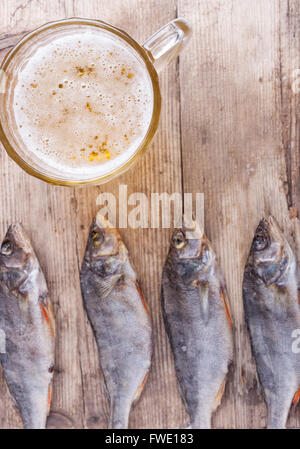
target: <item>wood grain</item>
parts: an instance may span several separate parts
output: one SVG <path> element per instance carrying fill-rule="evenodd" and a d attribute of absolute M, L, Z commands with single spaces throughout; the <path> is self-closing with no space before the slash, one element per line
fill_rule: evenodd
<path fill-rule="evenodd" d="M 289 73 L 297 67 L 298 60 L 294 57 L 299 53 L 299 39 L 293 34 L 299 19 L 299 2 L 262 1 L 258 0 L 237 2 L 224 0 L 201 1 L 195 9 L 195 2 L 181 0 L 179 4 L 178 14 L 191 18 L 196 38 L 192 40 L 189 50 L 180 57 L 181 129 L 184 191 L 203 191 L 205 195 L 205 222 L 206 230 L 218 254 L 227 282 L 235 326 L 235 358 L 233 372 L 222 405 L 216 413 L 214 423 L 216 427 L 265 427 L 266 409 L 256 387 L 255 368 L 251 355 L 244 319 L 241 293 L 243 270 L 255 228 L 260 218 L 266 214 L 273 213 L 285 229 L 290 230 L 289 207 L 297 206 L 298 158 L 299 148 L 296 142 L 297 99 L 293 99 L 283 73 Z M 292 411 L 289 423 L 291 427 L 299 426 L 299 409 Z M 293 19 L 284 7 L 287 2 L 292 9 Z M 285 130 L 292 126 L 290 133 Z"/>
<path fill-rule="evenodd" d="M 133 192 L 143 192 L 150 196 L 151 192 L 165 192 L 181 191 L 180 142 L 179 117 L 179 86 L 176 64 L 161 75 L 161 89 L 164 100 L 161 117 L 160 128 L 149 151 L 134 169 L 113 182 L 100 187 L 69 189 L 49 186 L 24 174 L 7 157 L 5 153 L 1 152 L 2 190 L 6 194 L 2 203 L 2 234 L 11 220 L 21 220 L 30 232 L 46 273 L 52 297 L 55 305 L 58 332 L 57 345 L 57 366 L 54 382 L 54 394 L 48 427 L 106 427 L 108 418 L 108 403 L 105 395 L 95 342 L 82 305 L 79 283 L 79 270 L 86 242 L 88 228 L 97 210 L 96 199 L 101 191 L 117 194 L 119 184 L 128 185 L 128 195 Z M 178 392 L 171 355 L 162 323 L 160 308 L 160 277 L 169 242 L 169 230 L 151 229 L 138 230 L 127 229 L 122 234 L 130 252 L 151 309 L 155 336 L 153 366 L 143 396 L 131 414 L 130 427 L 177 427 L 183 424 L 185 414 Z M 125 29 L 138 41 L 142 42 L 161 26 L 176 16 L 176 4 L 171 1 L 162 3 L 158 0 L 144 2 L 119 0 L 109 4 L 103 1 L 56 1 L 48 2 L 47 10 L 41 9 L 40 2 L 31 1 L 24 9 L 19 8 L 25 2 L 4 2 L 0 4 L 1 32 L 9 35 L 20 30 L 33 28 L 49 20 L 73 16 L 100 18 Z M 0 427 L 21 427 L 19 416 L 5 390 L 2 379 L 0 394 L 4 398 L 0 407 Z M 11 46 L 11 37 L 7 41 Z"/>
<path fill-rule="evenodd" d="M 205 192 L 205 227 L 217 253 L 227 281 L 235 327 L 235 358 L 223 402 L 214 417 L 214 426 L 224 428 L 265 427 L 266 408 L 256 388 L 255 370 L 244 321 L 241 293 L 243 269 L 255 227 L 260 217 L 271 212 L 291 235 L 299 235 L 289 217 L 299 211 L 299 96 L 292 88 L 300 63 L 300 6 L 297 0 L 282 1 L 278 0 L 116 0 L 109 2 L 102 0 L 50 0 L 43 2 L 36 0 L 1 0 L 0 5 L 0 59 L 24 33 L 48 21 L 74 16 L 98 18 L 124 29 L 141 43 L 158 28 L 176 16 L 182 16 L 191 21 L 194 34 L 188 50 L 160 76 L 163 105 L 159 129 L 148 152 L 132 170 L 104 186 L 73 189 L 50 186 L 25 174 L 8 157 L 3 148 L 0 154 L 0 229 L 2 237 L 11 222 L 21 221 L 29 232 L 46 275 L 55 310 L 58 333 L 54 394 L 48 428 L 105 428 L 108 420 L 108 406 L 95 342 L 82 305 L 79 282 L 79 271 L 90 223 L 98 208 L 96 200 L 100 192 L 111 192 L 117 196 L 120 183 L 128 186 L 128 193 L 143 192 L 150 198 L 151 192 L 182 192 Z M 131 428 L 177 428 L 187 424 L 187 417 L 178 393 L 172 357 L 162 322 L 160 303 L 160 281 L 162 266 L 168 250 L 170 229 L 128 229 L 120 231 L 130 252 L 151 309 L 154 329 L 154 354 L 152 370 L 142 398 L 131 413 L 130 424 Z M 0 428 L 22 428 L 20 416 L 7 393 L 2 373 L 0 377 Z M 299 407 L 291 411 L 289 427 L 300 427 Z"/>

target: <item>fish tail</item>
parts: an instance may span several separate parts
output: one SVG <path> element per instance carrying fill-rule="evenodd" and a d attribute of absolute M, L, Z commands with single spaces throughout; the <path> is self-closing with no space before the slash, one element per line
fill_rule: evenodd
<path fill-rule="evenodd" d="M 32 415 L 20 413 L 22 414 L 22 418 L 24 429 L 45 429 L 46 425 L 46 416 L 39 416 L 36 414 Z"/>
<path fill-rule="evenodd" d="M 111 403 L 110 415 L 108 429 L 127 429 L 128 427 L 128 423 L 130 410 L 130 406 L 123 402 L 122 404 L 120 400 L 113 400 Z M 123 400 L 124 402 L 124 397 Z"/>
<path fill-rule="evenodd" d="M 286 429 L 285 420 L 281 418 L 283 417 L 274 416 L 270 416 L 268 419 L 267 425 L 267 429 Z"/>
<path fill-rule="evenodd" d="M 210 407 L 206 407 L 198 410 L 196 416 L 192 417 L 191 418 L 191 428 L 194 429 L 211 429 L 211 412 Z"/>
<path fill-rule="evenodd" d="M 35 390 L 31 396 L 24 401 L 23 407 L 19 400 L 19 406 L 22 418 L 24 429 L 45 429 L 47 420 L 48 412 L 48 408 L 50 397 L 50 392 L 49 388 L 45 389 L 42 396 L 39 396 L 39 392 Z"/>
<path fill-rule="evenodd" d="M 50 412 L 50 411 L 52 396 L 53 389 L 52 382 L 51 382 L 48 389 L 48 393 L 47 408 L 47 416 L 49 416 Z"/>
<path fill-rule="evenodd" d="M 211 420 L 212 412 L 216 410 L 220 404 L 224 393 L 226 381 L 226 376 L 221 383 L 217 392 L 215 398 L 211 399 L 206 398 L 202 398 L 201 404 L 197 409 L 197 411 L 194 416 L 191 414 L 191 428 L 196 429 L 211 429 Z"/>
<path fill-rule="evenodd" d="M 289 411 L 291 403 L 292 403 L 293 395 L 289 393 L 284 394 L 286 395 L 278 395 L 271 398 L 267 396 L 266 400 L 267 404 L 268 413 L 267 426 L 268 429 L 285 429 Z"/>
<path fill-rule="evenodd" d="M 196 419 L 191 422 L 191 426 L 189 426 L 193 429 L 211 429 L 211 417 L 209 416 L 205 416 L 198 419 Z"/>
<path fill-rule="evenodd" d="M 149 374 L 149 372 L 147 372 L 142 382 L 137 391 L 136 395 L 134 399 L 134 404 L 136 404 L 139 400 L 144 388 L 148 378 Z"/>
<path fill-rule="evenodd" d="M 299 387 L 294 396 L 293 401 L 293 405 L 296 406 L 300 400 L 300 387 Z"/>
<path fill-rule="evenodd" d="M 270 409 L 268 413 L 267 428 L 268 429 L 285 429 L 286 427 L 287 415 L 288 414 L 283 412 L 283 408 L 281 407 L 277 409 L 279 410 Z"/>

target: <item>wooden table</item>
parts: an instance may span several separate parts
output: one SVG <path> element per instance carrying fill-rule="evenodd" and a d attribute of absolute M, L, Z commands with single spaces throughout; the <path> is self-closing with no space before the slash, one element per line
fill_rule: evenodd
<path fill-rule="evenodd" d="M 126 30 L 141 43 L 159 27 L 177 16 L 183 16 L 191 22 L 194 34 L 188 50 L 160 76 L 163 104 L 159 129 L 149 151 L 133 170 L 104 186 L 77 189 L 51 186 L 27 175 L 1 150 L 0 187 L 0 230 L 3 237 L 10 222 L 21 221 L 29 232 L 46 275 L 55 310 L 57 329 L 57 359 L 54 380 L 54 394 L 48 427 L 98 428 L 107 426 L 108 408 L 95 342 L 82 305 L 79 282 L 79 271 L 90 223 L 97 210 L 96 199 L 99 193 L 105 191 L 117 194 L 119 184 L 128 184 L 128 193 L 143 192 L 149 197 L 152 192 L 205 192 L 205 229 L 214 246 L 226 278 L 235 327 L 235 358 L 222 403 L 213 420 L 213 426 L 223 428 L 265 427 L 266 407 L 256 387 L 255 371 L 244 321 L 241 291 L 243 269 L 255 227 L 264 214 L 273 213 L 286 230 L 290 227 L 289 215 L 296 215 L 300 205 L 299 152 L 299 98 L 297 80 L 300 63 L 300 3 L 296 0 L 116 0 L 110 2 L 102 0 L 0 0 L 0 55 L 1 59 L 24 33 L 48 21 L 75 16 L 101 19 Z M 187 416 L 178 394 L 172 357 L 162 322 L 160 303 L 160 282 L 162 266 L 168 250 L 171 229 L 127 229 L 121 233 L 129 249 L 152 312 L 155 341 L 152 371 L 141 400 L 131 413 L 130 424 L 132 428 L 175 428 L 187 423 Z M 0 428 L 22 427 L 19 414 L 8 395 L 1 372 L 0 379 Z M 300 407 L 291 411 L 288 426 L 300 426 Z"/>

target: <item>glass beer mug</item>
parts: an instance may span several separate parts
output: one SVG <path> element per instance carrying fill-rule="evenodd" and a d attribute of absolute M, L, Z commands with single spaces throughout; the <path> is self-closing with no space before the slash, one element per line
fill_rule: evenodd
<path fill-rule="evenodd" d="M 8 154 L 28 173 L 50 183 L 70 186 L 105 182 L 122 173 L 136 162 L 149 145 L 158 126 L 161 102 L 158 73 L 178 55 L 190 38 L 191 29 L 187 21 L 181 18 L 173 20 L 158 31 L 141 46 L 124 31 L 98 20 L 72 18 L 46 24 L 25 36 L 8 54 L 1 65 L 0 78 L 0 139 Z"/>

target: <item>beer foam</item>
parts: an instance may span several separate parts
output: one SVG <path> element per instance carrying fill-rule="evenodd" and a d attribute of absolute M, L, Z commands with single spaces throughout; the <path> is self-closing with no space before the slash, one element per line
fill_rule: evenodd
<path fill-rule="evenodd" d="M 85 26 L 59 34 L 40 43 L 19 69 L 13 93 L 13 109 L 19 140 L 33 158 L 42 161 L 41 165 L 63 176 L 87 179 L 104 175 L 123 165 L 136 151 L 145 137 L 150 124 L 153 110 L 153 92 L 151 80 L 143 60 L 125 41 L 103 29 Z"/>

